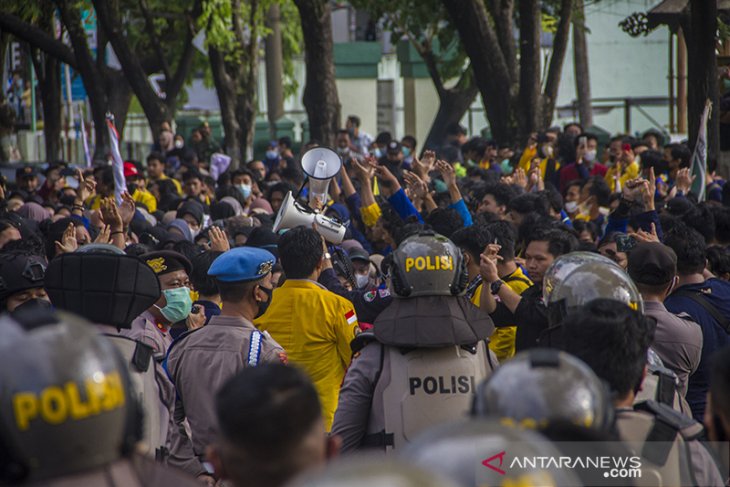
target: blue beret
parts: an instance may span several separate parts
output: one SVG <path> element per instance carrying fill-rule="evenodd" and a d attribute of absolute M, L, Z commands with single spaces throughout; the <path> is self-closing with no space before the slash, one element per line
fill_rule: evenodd
<path fill-rule="evenodd" d="M 275 262 L 275 257 L 269 252 L 261 248 L 249 247 L 238 247 L 224 253 L 215 259 L 209 269 L 207 274 L 223 282 L 235 282 L 255 280 L 263 278 L 270 273 Z"/>

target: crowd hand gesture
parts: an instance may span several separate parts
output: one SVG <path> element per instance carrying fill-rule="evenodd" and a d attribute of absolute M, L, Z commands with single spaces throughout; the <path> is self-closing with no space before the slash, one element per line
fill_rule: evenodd
<path fill-rule="evenodd" d="M 513 184 L 521 187 L 526 189 L 528 184 L 528 180 L 525 171 L 521 168 L 517 168 L 514 172 L 512 176 Z"/>
<path fill-rule="evenodd" d="M 95 194 L 96 181 L 89 179 L 85 179 L 81 170 L 77 168 L 77 177 L 79 181 L 79 186 L 77 190 L 77 194 L 76 203 L 80 206 L 91 197 Z"/>
<path fill-rule="evenodd" d="M 642 185 L 639 187 L 641 194 L 642 200 L 644 204 L 645 211 L 651 211 L 655 210 L 656 179 L 655 172 L 652 166 L 649 171 L 649 180 L 644 180 Z"/>
<path fill-rule="evenodd" d="M 442 160 L 436 161 L 436 169 L 438 170 L 447 186 L 450 187 L 456 186 L 456 177 L 454 169 L 452 165 Z"/>
<path fill-rule="evenodd" d="M 210 242 L 210 249 L 214 251 L 226 252 L 226 251 L 230 250 L 230 243 L 225 230 L 222 229 L 216 226 L 211 226 L 208 233 L 209 238 Z"/>
<path fill-rule="evenodd" d="M 321 212 L 324 207 L 324 204 L 322 200 L 319 196 L 313 196 L 312 201 L 309 202 L 310 207 L 317 212 Z"/>
<path fill-rule="evenodd" d="M 381 165 L 379 165 L 374 168 L 375 174 L 380 180 L 384 182 L 389 183 L 391 192 L 391 194 L 397 192 L 400 188 L 400 184 L 398 180 L 388 168 Z"/>
<path fill-rule="evenodd" d="M 639 198 L 641 194 L 641 186 L 643 186 L 644 178 L 636 178 L 630 180 L 626 182 L 622 189 L 622 193 L 625 200 L 633 202 L 636 202 Z"/>
<path fill-rule="evenodd" d="M 656 229 L 656 225 L 652 221 L 650 232 L 640 229 L 636 232 L 629 233 L 629 235 L 635 239 L 640 242 L 660 242 Z"/>
<path fill-rule="evenodd" d="M 106 198 L 101 201 L 100 206 L 101 219 L 103 224 L 110 227 L 112 232 L 119 232 L 123 231 L 124 225 L 120 210 L 112 196 L 111 198 Z"/>
<path fill-rule="evenodd" d="M 480 274 L 482 278 L 486 283 L 490 284 L 499 280 L 497 264 L 503 258 L 498 255 L 498 253 L 502 246 L 495 244 L 488 244 L 484 251 L 480 256 Z"/>
<path fill-rule="evenodd" d="M 533 189 L 537 191 L 541 191 L 544 190 L 544 181 L 542 178 L 541 172 L 539 167 L 535 167 L 530 170 L 528 178 L 529 183 L 528 184 L 529 188 Z"/>
<path fill-rule="evenodd" d="M 435 152 L 431 150 L 426 150 L 423 154 L 422 158 L 420 159 L 414 154 L 412 166 L 414 172 L 425 181 L 428 181 L 428 175 L 431 170 L 436 162 L 436 156 Z"/>
<path fill-rule="evenodd" d="M 111 234 L 111 230 L 109 225 L 102 225 L 102 226 L 94 242 L 95 243 L 99 243 L 106 244 L 110 243 Z"/>
<path fill-rule="evenodd" d="M 372 178 L 374 173 L 374 169 L 377 165 L 377 160 L 372 156 L 370 156 L 364 160 L 366 161 L 360 161 L 356 159 L 352 159 L 352 166 L 355 172 L 355 177 L 363 183 L 369 183 Z"/>
<path fill-rule="evenodd" d="M 427 185 L 419 176 L 412 172 L 406 171 L 404 173 L 404 178 L 407 185 L 407 189 L 410 195 L 417 199 L 422 200 L 426 198 L 428 194 L 428 189 Z"/>
<path fill-rule="evenodd" d="M 206 319 L 207 319 L 202 306 L 198 305 L 194 305 L 191 310 L 191 312 L 188 316 L 185 321 L 186 328 L 189 330 L 192 330 L 200 328 L 205 325 Z"/>
<path fill-rule="evenodd" d="M 55 241 L 56 253 L 58 255 L 65 253 L 70 253 L 75 252 L 78 248 L 78 243 L 76 239 L 76 234 L 75 227 L 73 223 L 69 223 L 62 236 L 60 241 Z"/>
<path fill-rule="evenodd" d="M 134 200 L 130 194 L 125 191 L 122 195 L 122 202 L 119 206 L 119 213 L 122 219 L 124 229 L 128 228 L 128 227 L 134 216 L 136 208 L 136 204 Z"/>
<path fill-rule="evenodd" d="M 690 168 L 684 168 L 679 170 L 676 177 L 676 181 L 675 185 L 678 191 L 681 191 L 685 194 L 689 192 L 696 177 L 695 175 L 690 175 Z"/>

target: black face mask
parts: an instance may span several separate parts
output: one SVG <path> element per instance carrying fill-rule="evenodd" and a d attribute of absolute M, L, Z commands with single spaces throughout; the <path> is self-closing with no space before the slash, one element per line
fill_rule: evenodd
<path fill-rule="evenodd" d="M 266 311 L 270 304 L 272 299 L 273 289 L 268 288 L 261 286 L 258 287 L 268 296 L 268 301 L 262 301 L 258 302 L 258 312 L 255 318 L 258 318 L 263 315 Z"/>
<path fill-rule="evenodd" d="M 34 310 L 51 310 L 52 306 L 49 300 L 43 299 L 34 298 L 24 302 L 18 306 L 14 309 L 13 313 L 26 313 L 31 312 Z"/>

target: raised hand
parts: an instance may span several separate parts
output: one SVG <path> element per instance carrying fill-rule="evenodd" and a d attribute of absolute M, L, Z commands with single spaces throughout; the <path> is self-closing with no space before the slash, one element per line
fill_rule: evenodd
<path fill-rule="evenodd" d="M 136 207 L 136 203 L 130 194 L 125 191 L 122 195 L 122 202 L 119 206 L 119 213 L 122 219 L 124 229 L 128 228 L 128 227 L 134 216 Z"/>
<path fill-rule="evenodd" d="M 100 206 L 101 219 L 104 224 L 109 226 L 112 232 L 118 232 L 123 231 L 124 226 L 121 214 L 113 198 L 106 198 L 101 201 Z"/>
<path fill-rule="evenodd" d="M 412 172 L 404 171 L 404 179 L 407 185 L 407 189 L 409 190 L 410 194 L 419 199 L 423 199 L 427 196 L 428 188 L 426 184 L 419 176 Z"/>
<path fill-rule="evenodd" d="M 75 252 L 78 248 L 78 243 L 76 239 L 76 234 L 75 227 L 73 223 L 69 223 L 62 236 L 60 241 L 55 241 L 56 254 L 70 253 Z"/>
<path fill-rule="evenodd" d="M 426 180 L 436 161 L 436 155 L 434 151 L 428 150 L 423 153 L 422 158 L 418 158 L 414 155 L 412 166 L 414 172 L 416 172 L 422 179 Z"/>
<path fill-rule="evenodd" d="M 686 194 L 690 191 L 693 183 L 697 176 L 690 174 L 690 168 L 683 168 L 678 171 L 676 178 L 676 186 L 678 191 L 681 191 Z"/>
<path fill-rule="evenodd" d="M 110 243 L 110 238 L 111 230 L 109 225 L 103 225 L 93 243 L 101 243 L 106 244 Z"/>
<path fill-rule="evenodd" d="M 225 230 L 222 229 L 216 226 L 210 226 L 208 234 L 210 242 L 210 249 L 214 251 L 218 251 L 225 252 L 230 250 L 230 243 Z"/>

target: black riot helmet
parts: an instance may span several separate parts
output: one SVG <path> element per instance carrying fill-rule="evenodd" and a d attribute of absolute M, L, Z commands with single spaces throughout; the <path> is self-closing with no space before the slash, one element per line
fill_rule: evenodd
<path fill-rule="evenodd" d="M 31 289 L 44 287 L 44 281 L 46 270 L 47 262 L 45 258 L 37 255 L 21 251 L 13 251 L 0 253 L 0 308 L 5 309 L 7 300 L 12 295 Z"/>

